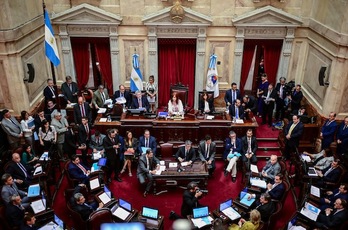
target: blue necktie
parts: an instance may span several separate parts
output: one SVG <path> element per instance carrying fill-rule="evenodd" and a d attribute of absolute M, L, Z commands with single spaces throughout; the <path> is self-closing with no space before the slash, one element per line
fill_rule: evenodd
<path fill-rule="evenodd" d="M 235 113 L 236 119 L 239 119 L 239 111 L 237 106 L 236 108 L 236 115 Z"/>

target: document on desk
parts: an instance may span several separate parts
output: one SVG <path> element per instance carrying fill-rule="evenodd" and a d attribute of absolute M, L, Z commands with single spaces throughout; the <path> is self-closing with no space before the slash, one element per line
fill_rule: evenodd
<path fill-rule="evenodd" d="M 40 185 L 38 184 L 34 184 L 29 186 L 27 195 L 28 197 L 32 197 L 39 196 L 40 194 Z"/>
<path fill-rule="evenodd" d="M 104 205 L 111 201 L 110 197 L 104 192 L 105 193 L 100 194 L 98 197 Z"/>
<path fill-rule="evenodd" d="M 91 180 L 90 181 L 90 187 L 92 191 L 94 189 L 100 187 L 99 178 L 95 178 Z"/>
<path fill-rule="evenodd" d="M 184 167 L 188 165 L 188 162 L 181 162 L 181 166 Z"/>
<path fill-rule="evenodd" d="M 93 160 L 98 160 L 102 157 L 101 152 L 102 151 L 97 151 L 99 152 L 93 152 L 93 155 L 92 153 Z"/>
<path fill-rule="evenodd" d="M 319 198 L 320 198 L 320 189 L 318 187 L 311 185 L 310 191 L 311 195 L 315 196 Z"/>
<path fill-rule="evenodd" d="M 123 220 L 127 220 L 126 219 L 130 214 L 131 213 L 127 211 L 122 208 L 118 207 L 112 214 L 117 217 Z"/>
<path fill-rule="evenodd" d="M 254 173 L 259 173 L 259 171 L 257 165 L 255 165 L 251 164 L 250 167 L 251 171 Z"/>
<path fill-rule="evenodd" d="M 257 186 L 255 187 L 264 188 L 264 190 L 267 186 L 266 181 L 262 180 L 258 178 L 250 178 L 250 182 L 252 186 Z"/>
<path fill-rule="evenodd" d="M 99 108 L 98 113 L 97 111 L 98 114 L 102 114 L 106 112 L 106 108 Z"/>
<path fill-rule="evenodd" d="M 160 163 L 161 166 L 164 166 L 165 165 L 165 161 L 163 160 L 161 160 Z"/>
<path fill-rule="evenodd" d="M 205 226 L 211 224 L 211 222 L 213 219 L 212 217 L 208 216 L 209 217 L 197 218 L 194 219 L 194 218 L 191 219 L 193 224 L 197 227 L 200 228 L 204 227 Z"/>
<path fill-rule="evenodd" d="M 314 221 L 316 221 L 317 218 L 320 212 L 320 209 L 307 202 L 306 202 L 304 206 L 301 210 L 300 213 L 306 217 Z"/>
<path fill-rule="evenodd" d="M 213 120 L 214 118 L 214 116 L 212 115 L 207 115 L 206 118 L 208 120 Z"/>
<path fill-rule="evenodd" d="M 61 230 L 61 229 L 58 225 L 51 221 L 51 222 L 48 223 L 40 228 L 38 229 L 41 230 Z"/>
<path fill-rule="evenodd" d="M 172 168 L 176 168 L 178 166 L 177 163 L 178 162 L 171 162 L 170 164 L 169 162 L 169 167 Z"/>
<path fill-rule="evenodd" d="M 107 122 L 107 118 L 101 118 L 100 117 L 99 122 Z"/>
<path fill-rule="evenodd" d="M 34 212 L 34 214 L 36 214 L 45 210 L 45 208 L 44 203 L 42 199 L 34 201 L 30 204 L 30 205 Z"/>
<path fill-rule="evenodd" d="M 307 155 L 303 154 L 301 154 L 301 158 L 307 162 L 311 162 L 311 158 Z"/>
<path fill-rule="evenodd" d="M 231 207 L 230 207 L 226 209 L 225 209 L 222 211 L 226 216 L 232 220 L 232 221 L 237 219 L 241 217 L 241 216 L 236 210 Z"/>
<path fill-rule="evenodd" d="M 36 166 L 34 173 L 33 174 L 34 176 L 42 173 L 43 171 L 42 166 L 38 166 L 37 168 Z"/>
<path fill-rule="evenodd" d="M 244 124 L 244 123 L 243 119 L 236 119 L 236 122 L 234 123 L 239 124 Z"/>

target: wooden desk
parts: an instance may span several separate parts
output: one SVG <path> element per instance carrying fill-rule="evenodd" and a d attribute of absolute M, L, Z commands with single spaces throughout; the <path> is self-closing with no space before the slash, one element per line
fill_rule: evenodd
<path fill-rule="evenodd" d="M 239 221 L 241 217 L 236 219 L 232 220 L 228 217 L 222 212 L 218 208 L 213 211 L 213 213 L 214 217 L 219 218 L 223 221 L 223 225 L 227 226 L 231 223 L 238 223 L 238 221 Z M 237 210 L 233 207 L 231 208 L 233 208 L 240 214 L 242 214 L 237 211 L 239 210 Z"/>
<path fill-rule="evenodd" d="M 113 216 L 113 220 L 116 222 L 120 222 L 127 223 L 132 222 L 134 218 L 138 215 L 138 210 L 134 209 L 131 210 L 133 211 L 131 211 L 129 216 L 124 220 L 123 220 L 120 218 L 114 215 L 111 216 Z"/>
<path fill-rule="evenodd" d="M 164 229 L 164 216 L 159 216 L 159 218 L 157 220 L 157 224 L 152 224 L 152 220 L 142 216 L 140 213 L 138 217 L 138 222 L 142 222 L 145 226 L 145 229 L 160 230 Z M 146 222 L 143 221 L 145 220 Z M 148 221 L 146 220 L 150 220 Z M 150 221 L 151 221 L 150 223 L 149 221 Z"/>
<path fill-rule="evenodd" d="M 178 163 L 178 167 L 169 167 L 169 165 L 170 161 L 165 161 L 166 166 L 166 170 L 164 171 L 159 175 L 153 175 L 154 180 L 153 182 L 154 194 L 158 193 L 157 192 L 157 186 L 160 181 L 167 181 L 165 182 L 172 181 L 173 185 L 177 185 L 179 180 L 179 182 L 185 182 L 184 185 L 186 188 L 187 182 L 193 181 L 197 181 L 202 182 L 205 189 L 207 186 L 209 173 L 206 164 L 204 164 L 200 161 L 198 162 L 194 162 L 192 165 L 183 167 Z M 184 170 L 185 171 L 178 172 L 178 168 L 183 168 Z"/>

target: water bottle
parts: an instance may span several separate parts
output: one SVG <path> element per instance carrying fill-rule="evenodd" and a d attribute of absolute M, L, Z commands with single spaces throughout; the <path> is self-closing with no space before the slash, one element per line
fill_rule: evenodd
<path fill-rule="evenodd" d="M 111 117 L 112 116 L 108 115 L 107 120 L 109 122 L 111 122 Z"/>

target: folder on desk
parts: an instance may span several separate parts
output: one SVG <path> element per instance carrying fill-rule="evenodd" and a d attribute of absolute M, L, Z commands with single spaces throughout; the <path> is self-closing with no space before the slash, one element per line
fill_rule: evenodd
<path fill-rule="evenodd" d="M 147 147 L 141 147 L 142 153 L 143 154 L 145 154 L 148 149 L 151 149 Z"/>
<path fill-rule="evenodd" d="M 255 199 L 256 198 L 252 198 L 248 199 L 249 195 L 252 195 L 244 191 L 241 191 L 240 196 L 240 203 L 241 203 L 247 206 L 248 207 L 249 207 L 254 203 Z"/>
<path fill-rule="evenodd" d="M 40 195 L 40 185 L 38 184 L 33 184 L 35 185 L 30 185 L 28 189 L 28 195 L 26 196 L 31 197 L 35 197 Z"/>

